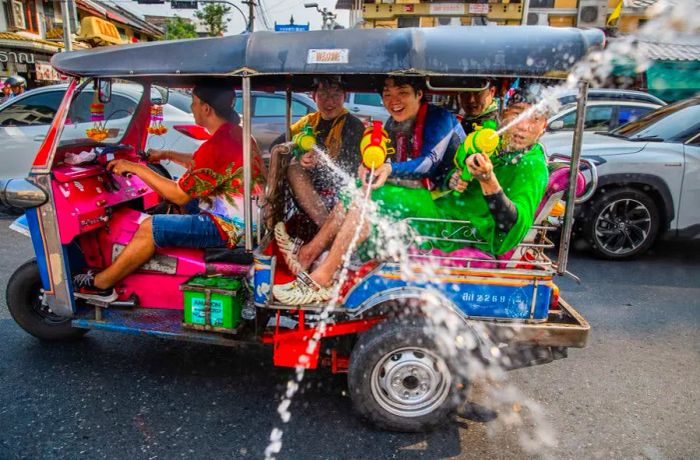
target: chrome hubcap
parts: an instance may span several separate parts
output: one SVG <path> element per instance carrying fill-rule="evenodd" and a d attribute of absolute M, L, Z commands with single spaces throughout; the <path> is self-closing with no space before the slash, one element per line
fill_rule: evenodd
<path fill-rule="evenodd" d="M 649 210 L 643 203 L 633 199 L 621 199 L 608 204 L 597 217 L 594 228 L 594 235 L 596 242 L 600 247 L 613 254 L 626 254 L 634 251 L 642 245 L 647 239 L 651 228 L 652 220 Z"/>
<path fill-rule="evenodd" d="M 372 395 L 382 408 L 395 415 L 406 417 L 418 417 L 429 413 L 440 407 L 448 396 L 452 378 L 445 362 L 431 351 L 421 348 L 410 347 L 393 351 L 382 357 L 372 371 L 371 384 Z"/>

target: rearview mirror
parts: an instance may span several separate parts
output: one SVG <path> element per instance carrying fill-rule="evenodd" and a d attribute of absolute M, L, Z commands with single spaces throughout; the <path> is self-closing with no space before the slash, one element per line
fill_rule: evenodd
<path fill-rule="evenodd" d="M 111 79 L 96 79 L 96 87 L 98 94 L 98 101 L 104 104 L 111 102 L 112 92 L 112 83 Z"/>
<path fill-rule="evenodd" d="M 561 130 L 563 127 L 564 129 L 564 124 L 563 120 L 555 120 L 549 125 L 548 130 L 552 131 Z"/>
<path fill-rule="evenodd" d="M 167 104 L 169 97 L 169 88 L 166 88 L 158 86 L 152 86 L 151 93 L 151 101 L 150 101 L 152 105 L 163 105 Z"/>

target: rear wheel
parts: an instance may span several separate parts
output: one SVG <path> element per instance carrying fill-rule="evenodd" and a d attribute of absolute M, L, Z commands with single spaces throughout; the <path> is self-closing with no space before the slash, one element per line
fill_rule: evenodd
<path fill-rule="evenodd" d="M 658 234 L 660 223 L 660 217 L 658 207 L 652 198 L 643 192 L 630 188 L 623 188 L 608 192 L 598 197 L 591 205 L 589 214 L 583 225 L 585 235 L 591 245 L 596 256 L 607 259 L 616 260 L 630 259 L 639 256 L 648 250 L 654 242 Z"/>
<path fill-rule="evenodd" d="M 359 414 L 380 428 L 397 431 L 414 432 L 430 430 L 448 422 L 451 415 L 464 400 L 466 392 L 466 380 L 461 378 L 449 361 L 440 355 L 438 341 L 446 339 L 425 331 L 425 321 L 419 318 L 403 318 L 381 323 L 362 335 L 353 349 L 349 365 L 348 384 L 354 406 Z"/>
<path fill-rule="evenodd" d="M 8 308 L 15 322 L 26 331 L 36 337 L 43 340 L 61 341 L 74 340 L 83 336 L 88 330 L 71 327 L 71 319 L 54 314 L 44 301 L 42 285 L 38 266 L 35 260 L 31 260 L 19 267 L 13 274 L 8 283 L 6 293 L 6 300 Z"/>

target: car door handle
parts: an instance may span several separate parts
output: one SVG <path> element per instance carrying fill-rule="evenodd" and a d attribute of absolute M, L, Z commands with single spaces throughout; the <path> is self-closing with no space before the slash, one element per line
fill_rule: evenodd
<path fill-rule="evenodd" d="M 37 142 L 41 142 L 45 139 L 46 135 L 44 134 L 39 134 L 34 136 L 33 140 Z"/>
<path fill-rule="evenodd" d="M 350 109 L 354 112 L 359 112 L 360 110 L 360 108 L 358 107 L 354 107 Z"/>
<path fill-rule="evenodd" d="M 680 163 L 665 163 L 664 166 L 671 167 L 681 167 L 682 165 L 682 163 L 678 162 Z"/>

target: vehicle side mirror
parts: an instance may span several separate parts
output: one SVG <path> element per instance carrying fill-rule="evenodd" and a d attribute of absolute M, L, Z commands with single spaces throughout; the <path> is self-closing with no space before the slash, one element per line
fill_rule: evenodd
<path fill-rule="evenodd" d="M 111 79 L 96 79 L 96 87 L 98 94 L 98 101 L 104 104 L 111 102 L 112 92 L 112 83 Z"/>
<path fill-rule="evenodd" d="M 169 97 L 169 90 L 170 89 L 158 86 L 153 86 L 151 92 L 151 105 L 164 105 L 168 103 Z"/>
<path fill-rule="evenodd" d="M 556 120 L 549 124 L 548 129 L 550 131 L 555 131 L 560 130 L 564 127 L 564 123 L 563 120 Z"/>

